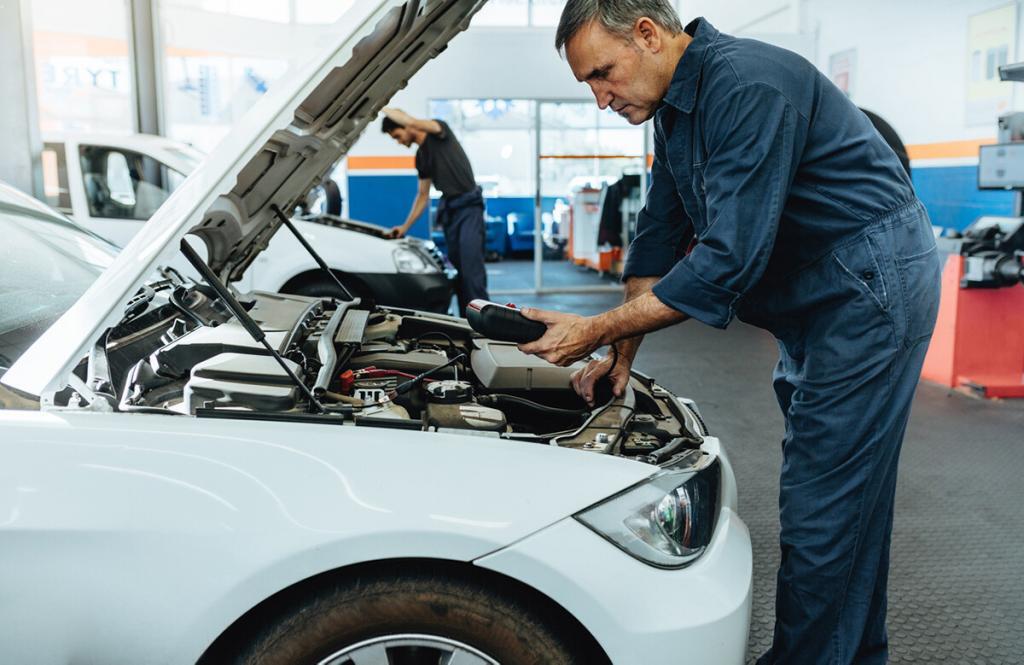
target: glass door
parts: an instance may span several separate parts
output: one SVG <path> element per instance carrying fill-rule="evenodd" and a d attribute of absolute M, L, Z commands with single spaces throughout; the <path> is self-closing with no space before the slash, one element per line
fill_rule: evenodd
<path fill-rule="evenodd" d="M 547 293 L 559 292 L 619 290 L 618 279 L 630 237 L 630 230 L 640 205 L 645 177 L 644 129 L 633 126 L 609 110 L 602 111 L 592 102 L 565 102 L 543 101 L 538 105 L 538 188 L 536 199 L 539 216 L 534 289 Z"/>
<path fill-rule="evenodd" d="M 598 109 L 594 102 L 514 99 L 437 99 L 430 101 L 429 116 L 446 121 L 465 149 L 486 199 L 486 248 L 489 291 L 495 295 L 604 291 L 619 290 L 618 277 L 645 186 L 645 131 L 610 112 Z M 433 227 L 432 238 L 444 250 L 443 232 Z"/>

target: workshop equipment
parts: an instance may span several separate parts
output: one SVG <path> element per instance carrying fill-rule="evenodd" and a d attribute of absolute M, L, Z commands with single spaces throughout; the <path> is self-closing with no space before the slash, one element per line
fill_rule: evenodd
<path fill-rule="evenodd" d="M 939 238 L 939 246 L 947 255 L 942 277 L 942 295 L 937 323 L 922 373 L 923 378 L 948 386 L 969 388 L 986 397 L 1024 398 L 1024 242 L 1024 113 L 1003 115 L 998 121 L 998 144 L 983 146 L 979 150 L 978 188 L 1015 191 L 1015 217 L 981 217 L 958 238 Z M 1003 80 L 1024 81 L 1024 64 L 1004 66 L 999 71 Z"/>

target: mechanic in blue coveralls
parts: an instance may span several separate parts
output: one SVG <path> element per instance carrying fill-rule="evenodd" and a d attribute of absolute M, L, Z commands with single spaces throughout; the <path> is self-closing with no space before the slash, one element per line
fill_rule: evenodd
<path fill-rule="evenodd" d="M 604 345 L 614 344 L 618 355 L 611 378 L 615 394 L 621 394 L 643 334 L 692 318 L 721 329 L 736 317 L 774 333 L 781 351 L 773 383 L 786 422 L 780 490 L 781 552 L 773 645 L 758 663 L 884 663 L 887 657 L 886 592 L 898 456 L 920 371 L 937 314 L 940 268 L 930 222 L 899 161 L 862 112 L 806 60 L 786 50 L 721 33 L 702 18 L 683 28 L 668 0 L 568 0 L 555 38 L 576 78 L 590 86 L 600 108 L 610 108 L 637 125 L 653 119 L 655 147 L 651 187 L 624 270 L 626 302 L 616 309 L 590 318 L 525 308 L 524 314 L 549 325 L 545 336 L 521 349 L 565 366 Z M 610 371 L 615 352 L 573 375 L 575 389 L 592 402 L 595 380 Z"/>
<path fill-rule="evenodd" d="M 419 188 L 411 210 L 405 222 L 391 230 L 391 237 L 403 237 L 429 205 L 431 185 L 443 194 L 437 209 L 436 222 L 443 229 L 449 259 L 458 271 L 456 290 L 460 313 L 464 317 L 466 304 L 475 299 L 487 299 L 487 279 L 484 259 L 486 238 L 484 221 L 485 205 L 481 188 L 477 185 L 469 159 L 448 125 L 442 121 L 430 119 L 417 119 L 396 108 L 385 108 L 382 131 L 404 146 L 418 145 L 415 162 L 419 178 Z"/>

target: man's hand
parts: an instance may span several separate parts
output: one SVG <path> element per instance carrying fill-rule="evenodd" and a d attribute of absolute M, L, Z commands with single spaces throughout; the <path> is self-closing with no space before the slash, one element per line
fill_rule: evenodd
<path fill-rule="evenodd" d="M 518 345 L 522 352 L 540 357 L 554 365 L 567 366 L 590 355 L 593 351 L 602 345 L 600 330 L 594 318 L 531 308 L 523 308 L 519 311 L 527 318 L 545 323 L 548 331 L 539 339 L 529 343 Z"/>
<path fill-rule="evenodd" d="M 396 226 L 391 229 L 387 232 L 387 237 L 394 239 L 396 239 L 404 237 L 406 233 L 406 228 L 403 226 Z"/>
<path fill-rule="evenodd" d="M 617 362 L 613 351 L 603 358 L 590 361 L 586 367 L 573 373 L 571 380 L 571 384 L 576 393 L 586 401 L 588 405 L 594 406 L 594 394 L 597 381 L 607 376 L 612 383 L 612 393 L 619 398 L 624 392 L 630 377 L 631 360 L 620 352 Z"/>
<path fill-rule="evenodd" d="M 395 122 L 403 127 L 408 127 L 413 123 L 414 118 L 400 109 L 393 107 L 385 107 L 382 111 L 383 114 Z"/>

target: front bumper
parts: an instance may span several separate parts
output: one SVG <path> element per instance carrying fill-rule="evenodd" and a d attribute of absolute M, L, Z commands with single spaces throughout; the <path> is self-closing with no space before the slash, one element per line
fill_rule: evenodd
<path fill-rule="evenodd" d="M 457 274 L 453 269 L 442 272 L 420 274 L 408 273 L 371 273 L 353 274 L 371 290 L 377 305 L 440 313 L 448 313 L 455 286 L 455 278 Z"/>
<path fill-rule="evenodd" d="M 508 575 L 537 589 L 569 611 L 591 632 L 615 665 L 651 665 L 689 663 L 734 665 L 744 663 L 750 622 L 752 570 L 751 544 L 748 529 L 731 507 L 724 506 L 713 539 L 703 556 L 689 567 L 678 570 L 656 569 L 631 557 L 570 517 L 509 547 L 474 562 L 478 565 Z"/>

